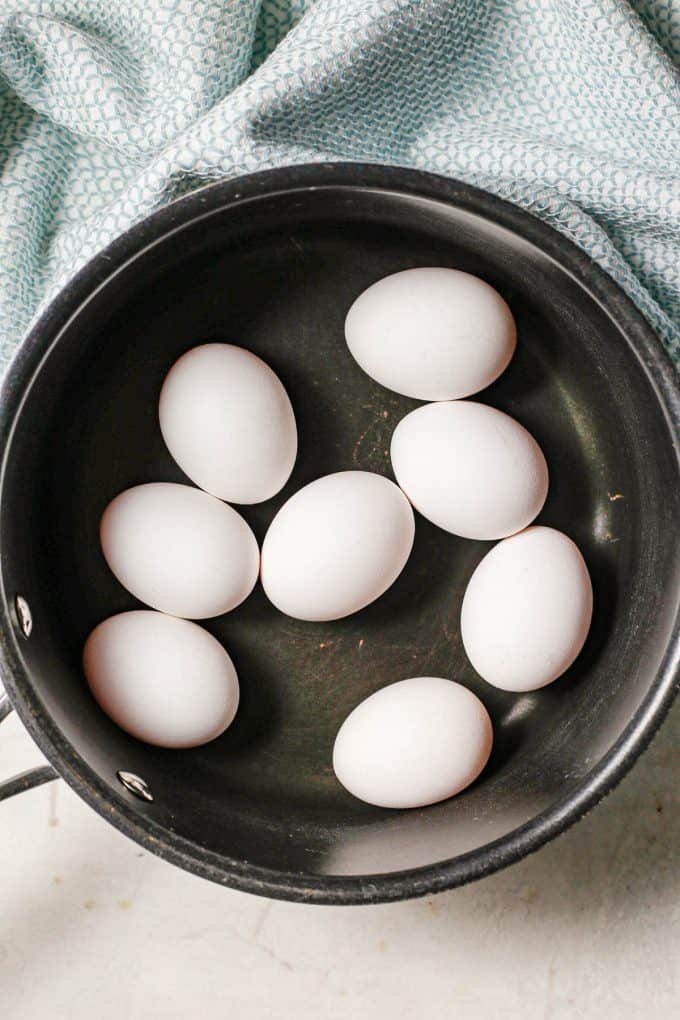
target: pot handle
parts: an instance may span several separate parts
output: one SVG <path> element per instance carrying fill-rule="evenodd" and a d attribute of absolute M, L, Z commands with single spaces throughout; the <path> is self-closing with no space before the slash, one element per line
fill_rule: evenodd
<path fill-rule="evenodd" d="M 0 802 L 13 796 L 58 778 L 58 774 L 49 764 L 32 768 L 0 783 Z M 14 710 L 6 693 L 0 687 L 0 724 Z"/>

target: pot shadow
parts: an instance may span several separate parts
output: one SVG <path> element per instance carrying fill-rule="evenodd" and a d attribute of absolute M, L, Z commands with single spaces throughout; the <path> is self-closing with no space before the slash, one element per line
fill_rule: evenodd
<path fill-rule="evenodd" d="M 587 818 L 556 840 L 528 858 L 474 886 L 445 894 L 436 901 L 444 918 L 455 926 L 451 936 L 458 936 L 461 924 L 476 923 L 473 915 L 479 913 L 479 900 L 487 901 L 494 912 L 502 909 L 504 924 L 517 924 L 518 931 L 533 919 L 554 923 L 557 929 L 569 921 L 579 930 L 589 929 L 595 916 L 617 918 L 625 914 L 654 914 L 656 909 L 675 904 L 680 896 L 680 874 L 672 851 L 680 842 L 680 814 L 677 810 L 676 774 L 680 758 L 680 704 L 676 706 L 648 751 L 632 773 Z"/>

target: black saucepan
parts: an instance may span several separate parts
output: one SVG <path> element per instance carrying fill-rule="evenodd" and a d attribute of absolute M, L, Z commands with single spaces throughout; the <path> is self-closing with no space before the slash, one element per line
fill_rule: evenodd
<path fill-rule="evenodd" d="M 2 464 L 0 511 L 3 676 L 10 702 L 55 770 L 97 811 L 147 849 L 211 880 L 261 894 L 311 902 L 354 903 L 400 899 L 452 887 L 508 865 L 568 827 L 612 787 L 649 741 L 672 701 L 678 675 L 680 570 L 679 389 L 674 369 L 648 325 L 615 283 L 565 238 L 523 211 L 460 183 L 408 170 L 355 165 L 317 165 L 277 170 L 204 188 L 142 221 L 87 265 L 47 309 L 22 345 L 5 380 L 0 413 Z M 242 511 L 261 539 L 275 511 L 299 486 L 324 473 L 354 467 L 388 474 L 391 429 L 416 402 L 384 390 L 361 371 L 345 347 L 342 321 L 352 301 L 369 283 L 398 270 L 421 265 L 451 266 L 478 274 L 504 294 L 518 322 L 518 351 L 507 373 L 478 398 L 515 415 L 540 441 L 551 469 L 551 490 L 539 520 L 568 532 L 583 550 L 594 580 L 595 618 L 584 652 L 565 676 L 544 691 L 518 696 L 492 689 L 476 676 L 461 647 L 458 616 L 466 582 L 490 544 L 459 540 L 418 518 L 415 552 L 397 583 L 374 605 L 336 624 L 309 624 L 286 618 L 269 605 L 260 588 L 237 611 L 205 624 L 230 650 L 241 678 L 242 704 L 235 723 L 219 740 L 190 752 L 154 749 L 126 736 L 97 707 L 85 686 L 80 659 L 84 639 L 102 618 L 138 605 L 109 574 L 98 545 L 98 521 L 105 504 L 122 489 L 146 481 L 187 481 L 164 447 L 157 421 L 157 401 L 164 374 L 183 351 L 200 342 L 226 338 L 258 353 L 277 371 L 292 398 L 300 430 L 300 454 L 291 481 L 274 500 Z M 481 695 L 494 720 L 496 741 L 489 767 L 474 786 L 450 801 L 402 814 L 357 802 L 335 782 L 330 762 L 334 735 L 347 712 L 386 682 L 424 674 L 451 677 Z M 54 775 L 47 767 L 4 785 L 4 796 Z"/>

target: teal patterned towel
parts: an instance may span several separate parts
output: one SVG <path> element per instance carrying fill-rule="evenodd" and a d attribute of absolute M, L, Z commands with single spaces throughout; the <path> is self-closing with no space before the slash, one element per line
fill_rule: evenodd
<path fill-rule="evenodd" d="M 287 163 L 335 159 L 403 164 L 450 175 L 489 190 L 536 213 L 581 245 L 620 283 L 647 316 L 680 366 L 680 0 L 220 0 L 0 0 L 0 366 L 5 364 L 37 309 L 86 259 L 144 214 L 205 182 Z"/>

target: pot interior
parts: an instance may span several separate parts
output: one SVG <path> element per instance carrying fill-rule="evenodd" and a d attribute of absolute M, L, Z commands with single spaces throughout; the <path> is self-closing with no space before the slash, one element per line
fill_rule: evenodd
<path fill-rule="evenodd" d="M 221 857 L 298 875 L 373 875 L 426 866 L 483 847 L 571 796 L 614 744 L 653 684 L 670 637 L 678 596 L 678 469 L 668 426 L 652 386 L 618 322 L 624 312 L 603 306 L 553 258 L 480 211 L 392 189 L 331 187 L 279 192 L 224 207 L 206 191 L 205 214 L 163 234 L 104 282 L 71 316 L 30 387 L 9 444 L 3 479 L 1 525 L 3 587 L 8 601 L 21 592 L 32 608 L 34 627 L 29 640 L 16 639 L 28 675 L 20 682 L 65 739 L 75 762 L 83 762 L 143 826 L 147 820 Z M 514 415 L 534 434 L 545 452 L 551 473 L 550 495 L 538 521 L 563 530 L 580 545 L 592 574 L 595 599 L 594 623 L 585 649 L 572 669 L 552 686 L 533 694 L 513 695 L 496 690 L 477 678 L 460 645 L 459 610 L 467 580 L 491 544 L 455 539 L 418 516 L 415 550 L 401 577 L 381 600 L 347 620 L 313 625 L 284 617 L 269 604 L 260 587 L 238 610 L 203 625 L 227 647 L 238 669 L 243 700 L 236 721 L 219 740 L 192 751 L 163 751 L 135 741 L 110 722 L 90 697 L 81 668 L 81 648 L 92 627 L 109 615 L 140 606 L 110 575 L 99 549 L 98 524 L 103 508 L 120 490 L 146 481 L 188 481 L 165 449 L 156 418 L 162 378 L 182 351 L 207 340 L 228 340 L 256 352 L 278 372 L 291 398 L 299 425 L 300 453 L 292 478 L 276 499 L 241 511 L 261 541 L 276 510 L 298 487 L 327 472 L 355 468 L 391 475 L 388 451 L 393 427 L 417 402 L 386 391 L 364 374 L 349 355 L 343 337 L 343 319 L 354 298 L 372 282 L 399 269 L 429 265 L 450 266 L 478 274 L 504 294 L 518 322 L 518 354 L 500 380 L 476 398 Z M 374 808 L 355 800 L 336 783 L 330 762 L 334 736 L 345 715 L 367 695 L 391 681 L 426 674 L 461 680 L 482 698 L 493 718 L 496 740 L 489 767 L 474 786 L 454 799 L 427 809 L 401 813 Z M 156 799 L 147 805 L 123 790 L 115 775 L 120 768 L 143 776 Z"/>

